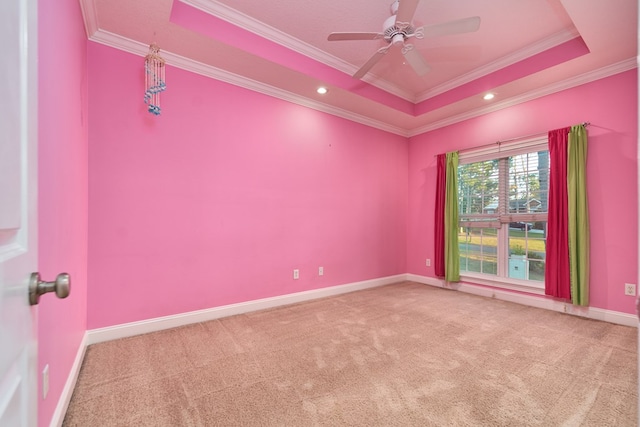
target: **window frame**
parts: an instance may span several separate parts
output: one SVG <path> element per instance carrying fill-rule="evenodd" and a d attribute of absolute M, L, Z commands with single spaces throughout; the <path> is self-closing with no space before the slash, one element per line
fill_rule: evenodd
<path fill-rule="evenodd" d="M 461 271 L 461 281 L 542 295 L 544 295 L 545 285 L 543 281 L 526 280 L 508 277 L 509 243 L 509 222 L 531 222 L 534 218 L 538 221 L 547 221 L 548 213 L 522 213 L 496 212 L 494 221 L 482 221 L 482 228 L 497 228 L 497 275 L 465 271 Z M 459 167 L 467 164 L 492 160 L 498 160 L 532 152 L 549 151 L 547 134 L 505 144 L 499 141 L 494 145 L 473 149 L 459 153 Z M 507 173 L 507 178 L 499 179 L 499 196 L 503 205 L 509 202 L 509 197 L 505 187 L 508 185 L 508 163 L 506 169 L 498 169 L 503 173 Z M 487 218 L 487 214 L 459 214 L 459 227 L 471 227 L 481 225 L 479 222 L 463 220 L 463 216 L 467 218 Z M 505 231 L 500 230 L 506 225 Z"/>

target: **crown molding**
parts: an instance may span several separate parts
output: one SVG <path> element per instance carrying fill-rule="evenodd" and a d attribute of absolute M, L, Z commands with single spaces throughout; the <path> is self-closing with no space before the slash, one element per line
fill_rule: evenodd
<path fill-rule="evenodd" d="M 81 11 L 85 25 L 85 28 L 88 38 L 91 38 L 94 33 L 98 30 L 98 21 L 96 9 L 94 0 L 80 0 Z"/>
<path fill-rule="evenodd" d="M 277 29 L 226 5 L 213 0 L 178 0 L 182 3 L 186 4 L 199 10 L 228 22 L 241 28 L 296 52 L 328 65 L 346 73 L 352 70 L 355 72 L 354 66 L 336 57 L 318 49 L 313 46 Z"/>
<path fill-rule="evenodd" d="M 411 129 L 405 129 L 333 106 L 316 101 L 242 76 L 165 51 L 162 52 L 168 64 L 182 69 L 270 96 L 358 123 L 404 137 L 411 137 L 516 105 L 538 98 L 568 89 L 626 71 L 637 68 L 638 64 L 635 57 L 540 88 L 530 92 L 460 114 L 448 117 L 441 120 Z M 144 57 L 148 52 L 148 45 L 106 31 L 97 29 L 89 36 L 89 40 L 102 44 L 139 56 Z M 87 22 L 87 32 L 94 24 Z M 83 4 L 93 3 L 93 0 L 86 0 Z M 82 11 L 91 12 L 91 7 Z M 95 14 L 88 14 L 87 16 L 95 16 Z"/>
<path fill-rule="evenodd" d="M 168 65 L 198 74 L 286 101 L 365 125 L 405 137 L 409 136 L 407 130 L 396 126 L 320 102 L 236 74 L 163 50 L 163 57 Z M 92 41 L 139 56 L 144 57 L 148 52 L 148 45 L 139 42 L 104 30 L 97 30 L 88 38 Z"/>
<path fill-rule="evenodd" d="M 503 57 L 484 66 L 416 95 L 404 90 L 393 84 L 376 76 L 374 72 L 367 73 L 361 80 L 388 93 L 415 104 L 419 103 L 490 74 L 573 39 L 579 36 L 577 29 L 573 28 L 556 33 L 510 55 Z M 183 3 L 249 31 L 257 35 L 352 76 L 359 68 L 347 62 L 266 24 L 215 0 L 178 0 Z"/>
<path fill-rule="evenodd" d="M 221 19 L 300 54 L 322 63 L 348 75 L 354 75 L 358 67 L 313 46 L 245 14 L 215 0 L 179 0 L 179 1 L 203 12 Z M 384 91 L 410 102 L 415 103 L 415 95 L 396 86 L 370 72 L 361 80 Z"/>
<path fill-rule="evenodd" d="M 416 104 L 436 96 L 454 89 L 460 86 L 471 82 L 540 53 L 576 38 L 579 34 L 575 30 L 567 30 L 557 33 L 512 54 L 498 59 L 484 66 L 439 85 L 421 93 L 416 96 Z"/>
<path fill-rule="evenodd" d="M 410 130 L 408 135 L 411 137 L 480 116 L 507 108 L 542 97 L 585 84 L 617 74 L 637 68 L 638 65 L 635 57 L 614 64 L 557 82 L 509 99 L 457 115 Z"/>

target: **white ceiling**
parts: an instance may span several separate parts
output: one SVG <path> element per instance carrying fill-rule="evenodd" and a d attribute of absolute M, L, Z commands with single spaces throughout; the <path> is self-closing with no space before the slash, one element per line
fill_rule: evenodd
<path fill-rule="evenodd" d="M 406 136 L 413 135 L 636 67 L 637 43 L 637 0 L 421 0 L 414 15 L 414 26 L 430 25 L 473 16 L 481 17 L 480 29 L 476 32 L 411 41 L 431 66 L 431 71 L 421 78 L 405 63 L 398 49 L 391 49 L 361 81 L 351 77 L 377 49 L 387 44 L 382 40 L 326 41 L 330 32 L 381 32 L 383 21 L 390 15 L 389 0 L 81 0 L 89 39 L 142 56 L 146 55 L 149 43 L 157 43 L 169 64 Z M 481 98 L 486 91 L 496 92 L 496 98 L 488 102 Z M 328 87 L 329 93 L 321 97 L 314 90 L 321 85 Z"/>

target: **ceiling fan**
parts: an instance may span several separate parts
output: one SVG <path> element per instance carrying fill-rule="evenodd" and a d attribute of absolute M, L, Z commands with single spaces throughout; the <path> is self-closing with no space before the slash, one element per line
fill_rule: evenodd
<path fill-rule="evenodd" d="M 357 79 L 361 79 L 393 46 L 399 46 L 405 59 L 419 76 L 424 76 L 431 68 L 424 58 L 411 43 L 406 43 L 409 39 L 414 38 L 419 39 L 478 31 L 480 23 L 480 17 L 476 16 L 447 22 L 439 24 L 427 25 L 417 28 L 412 25 L 413 16 L 420 0 L 395 0 L 391 5 L 391 16 L 383 22 L 383 32 L 333 32 L 328 37 L 328 41 L 366 40 L 384 39 L 388 44 L 381 48 L 352 76 Z"/>

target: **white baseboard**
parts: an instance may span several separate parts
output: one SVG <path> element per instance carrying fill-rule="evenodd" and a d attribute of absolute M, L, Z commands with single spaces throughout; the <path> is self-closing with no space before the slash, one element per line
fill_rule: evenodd
<path fill-rule="evenodd" d="M 86 345 L 148 333 L 185 325 L 212 320 L 224 317 L 312 300 L 399 282 L 406 280 L 406 274 L 398 275 L 307 291 L 250 301 L 218 307 L 173 315 L 91 330 L 87 331 L 87 340 Z"/>
<path fill-rule="evenodd" d="M 636 315 L 591 307 L 580 307 L 564 302 L 538 296 L 485 287 L 467 283 L 448 284 L 440 279 L 412 274 L 402 274 L 388 277 L 273 297 L 162 317 L 86 331 L 86 345 L 133 336 L 215 319 L 327 297 L 369 288 L 377 287 L 407 280 L 442 288 L 451 289 L 476 295 L 499 299 L 520 304 L 633 327 L 638 327 L 638 319 Z"/>
<path fill-rule="evenodd" d="M 87 342 L 87 333 L 85 332 L 78 348 L 76 356 L 66 381 L 51 420 L 50 427 L 58 427 L 62 426 L 67 409 L 73 394 L 79 373 L 81 368 L 88 343 Z"/>
<path fill-rule="evenodd" d="M 411 274 L 406 274 L 406 280 L 412 281 L 432 286 L 460 291 L 476 295 L 493 298 L 525 305 L 569 314 L 582 317 L 633 327 L 638 327 L 638 317 L 632 314 L 591 307 L 582 307 L 544 297 L 513 292 L 492 288 L 484 287 L 462 282 L 453 284 L 449 284 L 443 280 L 430 277 Z"/>

